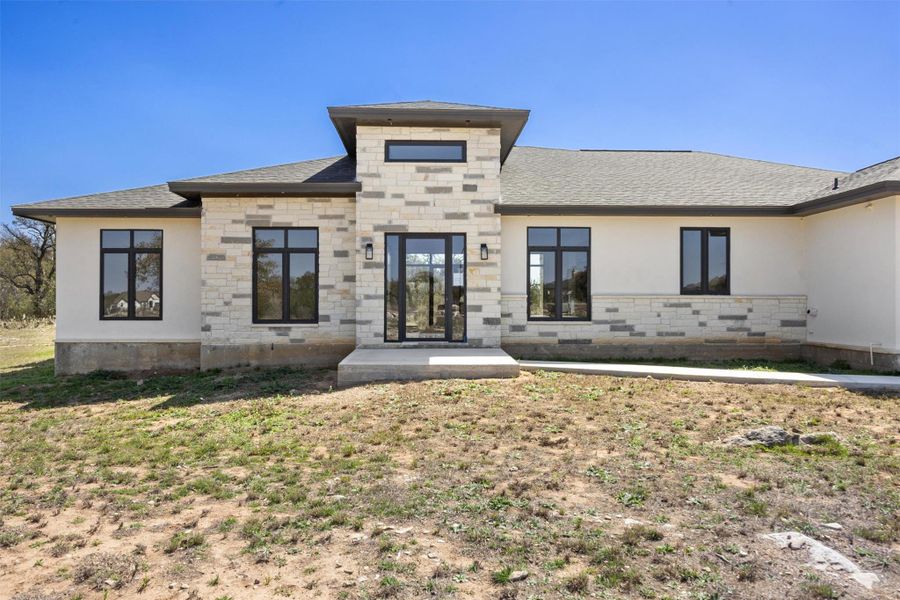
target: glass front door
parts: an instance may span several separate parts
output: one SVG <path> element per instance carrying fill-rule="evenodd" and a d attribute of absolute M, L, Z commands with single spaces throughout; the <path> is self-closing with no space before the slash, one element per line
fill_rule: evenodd
<path fill-rule="evenodd" d="M 386 341 L 465 341 L 465 237 L 457 234 L 387 234 L 386 239 L 387 259 L 386 264 L 385 335 Z"/>
<path fill-rule="evenodd" d="M 448 273 L 447 262 L 447 240 L 440 238 L 407 238 L 405 246 L 405 312 L 404 316 L 406 339 L 448 339 L 448 326 L 447 277 Z"/>

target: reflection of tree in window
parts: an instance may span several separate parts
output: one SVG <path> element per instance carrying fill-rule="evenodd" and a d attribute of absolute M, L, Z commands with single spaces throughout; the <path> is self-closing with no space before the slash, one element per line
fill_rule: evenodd
<path fill-rule="evenodd" d="M 160 319 L 162 314 L 162 230 L 101 230 L 101 267 L 102 295 L 101 318 L 140 319 Z"/>
<path fill-rule="evenodd" d="M 253 233 L 254 247 L 255 275 L 253 283 L 255 304 L 254 320 L 266 322 L 316 322 L 318 318 L 317 262 L 318 246 L 318 230 L 314 228 L 256 228 Z"/>
<path fill-rule="evenodd" d="M 136 253 L 135 258 L 135 315 L 139 317 L 157 317 L 160 313 L 160 277 L 161 255 L 154 253 Z"/>
<path fill-rule="evenodd" d="M 315 255 L 311 254 L 291 253 L 290 258 L 290 306 L 289 317 L 293 320 L 310 320 L 315 318 L 316 294 Z"/>
<path fill-rule="evenodd" d="M 256 277 L 257 297 L 257 315 L 259 319 L 268 320 L 282 319 L 282 256 L 278 254 L 258 254 L 257 259 L 257 273 Z"/>
<path fill-rule="evenodd" d="M 726 228 L 682 228 L 681 233 L 681 294 L 726 294 L 730 293 L 729 268 L 729 241 L 730 231 Z"/>
<path fill-rule="evenodd" d="M 529 227 L 528 232 L 528 318 L 533 319 L 588 319 L 590 315 L 590 301 L 588 259 L 590 240 L 589 228 L 565 227 Z"/>

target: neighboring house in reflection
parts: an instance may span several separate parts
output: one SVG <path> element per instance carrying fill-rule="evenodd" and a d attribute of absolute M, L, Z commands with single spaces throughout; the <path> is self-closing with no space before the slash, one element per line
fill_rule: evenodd
<path fill-rule="evenodd" d="M 843 360 L 855 366 L 900 370 L 900 157 L 848 173 L 694 151 L 573 150 L 515 145 L 530 115 L 528 110 L 424 101 L 328 108 L 346 155 L 170 182 L 149 187 L 13 206 L 15 215 L 56 222 L 58 234 L 57 303 L 57 371 L 63 373 L 96 369 L 211 368 L 250 364 L 333 365 L 355 349 L 430 346 L 500 348 L 521 357 L 602 358 L 803 358 L 827 364 Z M 101 296 L 98 310 L 98 290 L 122 295 L 111 305 Z"/>

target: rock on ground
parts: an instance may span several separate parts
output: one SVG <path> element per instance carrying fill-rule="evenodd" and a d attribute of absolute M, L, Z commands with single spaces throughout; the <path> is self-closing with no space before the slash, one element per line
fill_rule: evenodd
<path fill-rule="evenodd" d="M 728 446 L 744 447 L 761 445 L 767 447 L 786 445 L 808 445 L 821 444 L 836 438 L 836 434 L 832 432 L 814 432 L 803 434 L 794 434 L 776 426 L 765 426 L 760 428 L 749 430 L 741 434 L 726 438 L 723 443 Z"/>
<path fill-rule="evenodd" d="M 819 570 L 840 573 L 846 573 L 851 579 L 871 590 L 875 583 L 880 582 L 877 574 L 863 571 L 854 563 L 841 553 L 799 532 L 789 531 L 762 535 L 761 537 L 775 542 L 782 549 L 800 550 L 805 549 L 809 559 L 808 564 Z"/>

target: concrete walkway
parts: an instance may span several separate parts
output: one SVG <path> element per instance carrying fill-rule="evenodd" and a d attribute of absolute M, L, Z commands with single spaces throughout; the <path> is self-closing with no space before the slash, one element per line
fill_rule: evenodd
<path fill-rule="evenodd" d="M 575 373 L 629 377 L 650 377 L 658 379 L 672 379 L 696 381 L 713 381 L 733 383 L 780 384 L 797 384 L 818 387 L 841 387 L 849 389 L 877 391 L 891 391 L 900 393 L 900 377 L 892 376 L 825 374 L 814 374 L 787 372 L 760 371 L 645 365 L 520 360 L 519 365 L 522 370 L 531 371 L 543 370 Z"/>

